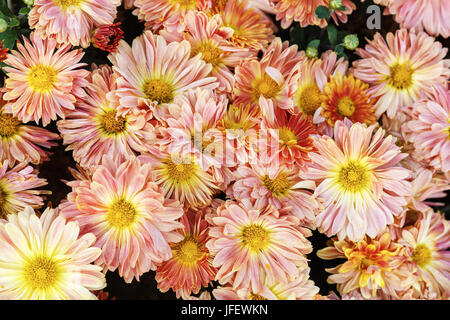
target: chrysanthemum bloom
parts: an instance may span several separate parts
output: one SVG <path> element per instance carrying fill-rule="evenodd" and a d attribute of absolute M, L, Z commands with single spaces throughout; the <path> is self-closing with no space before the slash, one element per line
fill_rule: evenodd
<path fill-rule="evenodd" d="M 40 208 L 43 204 L 43 198 L 41 195 L 52 193 L 50 191 L 34 189 L 47 185 L 46 179 L 40 178 L 39 179 L 37 170 L 34 169 L 25 162 L 23 162 L 10 169 L 7 160 L 0 164 L 0 218 L 4 218 L 9 214 L 14 214 L 24 209 L 25 207 L 30 206 L 34 208 Z"/>
<path fill-rule="evenodd" d="M 311 160 L 309 154 L 317 150 L 314 146 L 314 141 L 312 136 L 317 133 L 316 129 L 310 118 L 305 117 L 303 114 L 296 115 L 292 115 L 282 109 L 275 112 L 274 122 L 264 119 L 261 124 L 261 146 L 263 146 L 259 156 L 263 155 L 262 150 L 267 150 L 267 157 L 271 158 L 278 155 L 278 162 L 285 165 L 289 168 L 296 167 L 300 169 L 304 168 Z"/>
<path fill-rule="evenodd" d="M 216 214 L 207 215 L 206 219 L 211 224 L 209 234 L 211 238 L 206 245 L 214 259 L 213 266 L 219 269 L 215 278 L 223 285 L 230 283 L 234 289 L 248 288 L 253 292 L 261 292 L 264 286 L 264 281 L 271 283 L 279 282 L 286 283 L 294 280 L 298 275 L 298 268 L 307 268 L 306 254 L 312 251 L 311 243 L 304 237 L 311 235 L 310 231 L 299 226 L 299 219 L 293 216 L 284 216 L 280 217 L 278 212 L 273 207 L 257 208 L 246 202 L 228 201 L 218 208 Z"/>
<path fill-rule="evenodd" d="M 31 207 L 27 207 L 16 215 L 9 215 L 7 221 L 3 220 L 0 224 L 0 237 L 2 254 L 0 258 L 0 299 L 5 300 L 96 300 L 97 296 L 89 290 L 101 290 L 107 285 L 101 267 L 90 264 L 101 254 L 101 250 L 93 246 L 96 237 L 91 233 L 80 235 L 78 223 L 72 222 L 66 222 L 64 218 L 56 215 L 53 209 L 46 209 L 39 218 Z"/>
<path fill-rule="evenodd" d="M 213 290 L 214 297 L 218 300 L 313 300 L 319 291 L 319 287 L 315 286 L 313 281 L 309 279 L 309 268 L 304 268 L 306 269 L 299 270 L 299 274 L 294 280 L 287 283 L 280 282 L 276 282 L 273 284 L 265 284 L 263 288 L 260 292 L 255 293 L 250 290 L 250 288 L 245 288 L 234 290 L 231 286 L 219 287 Z"/>
<path fill-rule="evenodd" d="M 335 122 L 347 118 L 353 122 L 357 122 L 364 123 L 368 125 L 372 125 L 376 122 L 377 118 L 374 114 L 375 110 L 373 106 L 375 102 L 371 95 L 367 93 L 368 85 L 359 80 L 354 78 L 353 75 L 344 76 L 339 73 L 331 77 L 330 81 L 325 85 L 323 95 L 323 101 L 321 107 L 321 116 L 323 116 L 331 127 L 334 127 Z"/>
<path fill-rule="evenodd" d="M 411 120 L 404 124 L 402 128 L 407 140 L 414 144 L 414 148 L 413 154 L 420 160 L 436 169 L 448 174 L 450 170 L 450 91 L 445 87 L 437 86 L 434 92 L 430 97 L 417 101 L 409 108 Z"/>
<path fill-rule="evenodd" d="M 4 41 L 3 39 L 0 43 L 0 63 L 4 61 L 7 57 L 7 52 L 8 54 L 9 49 L 4 47 Z"/>
<path fill-rule="evenodd" d="M 5 111 L 12 114 L 24 123 L 34 120 L 37 124 L 41 118 L 44 127 L 52 120 L 56 120 L 57 115 L 63 118 L 65 110 L 73 110 L 76 97 L 81 97 L 85 94 L 82 88 L 87 85 L 86 78 L 89 72 L 78 68 L 87 65 L 79 62 L 84 54 L 82 50 L 70 50 L 71 45 L 65 45 L 57 49 L 55 39 L 43 40 L 34 32 L 30 37 L 31 42 L 24 38 L 24 45 L 17 43 L 18 51 L 13 50 L 5 61 L 8 66 L 2 68 L 8 75 L 5 84 L 3 99 L 9 102 L 5 106 Z"/>
<path fill-rule="evenodd" d="M 317 25 L 322 28 L 326 27 L 327 23 L 325 19 L 320 19 L 315 15 L 315 11 L 318 6 L 327 6 L 327 0 L 269 0 L 271 4 L 275 7 L 276 11 L 276 20 L 281 20 L 281 28 L 286 29 L 295 21 L 300 23 L 301 27 L 305 27 L 309 25 Z"/>
<path fill-rule="evenodd" d="M 418 1 L 414 0 L 397 0 L 391 2 L 388 7 L 389 13 L 395 15 L 395 20 L 402 27 L 416 32 L 425 30 L 427 33 L 433 36 L 437 36 L 441 35 L 445 38 L 450 37 L 450 2 L 445 0 L 422 0 Z"/>
<path fill-rule="evenodd" d="M 235 97 L 234 104 L 250 104 L 256 107 L 259 106 L 264 116 L 273 121 L 275 117 L 275 111 L 277 108 L 286 109 L 292 109 L 291 88 L 286 81 L 301 60 L 305 58 L 304 54 L 298 52 L 298 45 L 289 46 L 288 41 L 282 42 L 280 38 L 276 38 L 265 51 L 261 60 L 251 59 L 243 60 L 241 64 L 235 68 L 235 76 L 236 80 L 234 92 Z"/>
<path fill-rule="evenodd" d="M 366 234 L 373 238 L 385 229 L 386 225 L 392 224 L 395 216 L 399 215 L 406 204 L 405 196 L 409 194 L 410 184 L 407 180 L 411 174 L 409 170 L 397 165 L 405 156 L 395 144 L 395 139 L 391 136 L 384 137 L 384 130 L 380 128 L 373 134 L 376 125 L 369 127 L 359 123 L 351 125 L 338 120 L 334 128 L 334 140 L 327 136 L 323 136 L 316 140 L 317 153 L 310 153 L 312 163 L 303 177 L 307 179 L 315 180 L 317 185 L 315 194 L 325 208 L 316 218 L 318 229 L 329 236 L 336 234 L 340 240 L 347 237 L 352 241 L 362 240 Z"/>
<path fill-rule="evenodd" d="M 338 258 L 342 258 L 348 261 L 334 268 L 327 268 L 326 271 L 333 274 L 328 278 L 328 283 L 336 283 L 338 291 L 342 294 L 346 294 L 353 290 L 358 289 L 363 297 L 367 299 L 376 296 L 378 290 L 390 295 L 395 296 L 407 287 L 411 280 L 411 276 L 403 266 L 406 260 L 405 250 L 403 246 L 391 240 L 390 232 L 385 232 L 373 239 L 367 238 L 358 242 L 352 242 L 348 240 L 334 241 L 333 246 L 319 250 L 317 254 L 321 259 L 332 260 Z"/>
<path fill-rule="evenodd" d="M 233 34 L 229 40 L 237 47 L 258 51 L 267 47 L 270 42 L 274 39 L 272 24 L 264 15 L 253 8 L 249 8 L 248 6 L 247 0 L 232 0 L 222 1 L 218 1 L 226 4 L 213 8 L 212 14 L 220 14 L 224 26 L 230 28 L 234 31 Z"/>
<path fill-rule="evenodd" d="M 445 59 L 448 49 L 443 47 L 441 43 L 429 36 L 424 32 L 414 33 L 402 28 L 394 34 L 388 33 L 385 41 L 379 33 L 375 34 L 374 39 L 367 44 L 365 49 L 357 48 L 355 52 L 363 58 L 354 62 L 354 76 L 370 84 L 369 93 L 373 94 L 373 98 L 379 98 L 375 104 L 377 117 L 386 111 L 389 118 L 393 118 L 399 108 L 410 105 L 423 94 L 432 92 L 433 88 L 439 84 L 446 85 L 450 75 L 450 60 Z"/>
<path fill-rule="evenodd" d="M 193 155 L 181 155 L 177 153 L 171 154 L 166 152 L 156 156 L 146 154 L 139 156 L 141 162 L 151 164 L 152 168 L 153 179 L 159 186 L 166 197 L 175 199 L 179 201 L 184 205 L 196 208 L 210 204 L 212 197 L 217 192 L 218 187 L 210 173 L 202 168 L 201 164 L 198 158 Z"/>
<path fill-rule="evenodd" d="M 181 241 L 182 237 L 176 230 L 184 226 L 177 220 L 183 215 L 183 211 L 178 202 L 173 200 L 165 199 L 155 183 L 151 179 L 151 169 L 149 165 L 142 165 L 136 158 L 120 162 L 106 155 L 101 164 L 94 172 L 90 181 L 86 180 L 74 186 L 72 194 L 68 196 L 68 201 L 60 205 L 60 214 L 71 220 L 78 221 L 83 233 L 93 233 L 97 238 L 95 246 L 102 249 L 102 253 L 95 263 L 111 271 L 118 269 L 120 275 L 129 284 L 135 277 L 138 281 L 140 276 L 151 269 L 155 271 L 157 264 L 172 258 L 172 252 L 168 243 Z"/>
<path fill-rule="evenodd" d="M 162 292 L 166 292 L 171 288 L 176 292 L 177 298 L 187 299 L 192 293 L 197 294 L 202 287 L 206 287 L 215 277 L 216 271 L 211 264 L 212 260 L 205 245 L 209 238 L 208 233 L 208 223 L 204 220 L 202 212 L 198 212 L 191 222 L 186 214 L 181 218 L 185 228 L 178 231 L 183 235 L 183 240 L 175 244 L 171 244 L 173 255 L 171 259 L 163 263 L 156 271 L 155 279 L 158 283 L 158 289 Z"/>
<path fill-rule="evenodd" d="M 103 25 L 95 29 L 93 33 L 92 40 L 93 45 L 98 48 L 105 51 L 110 52 L 115 52 L 121 38 L 123 38 L 123 33 L 124 33 L 120 27 L 121 23 L 119 22 L 114 24 L 108 25 Z"/>
<path fill-rule="evenodd" d="M 331 12 L 331 16 L 334 21 L 339 26 L 339 22 L 346 23 L 347 23 L 348 19 L 348 15 L 352 14 L 353 10 L 355 10 L 356 6 L 352 1 L 348 0 L 342 0 L 342 6 L 346 8 L 343 10 L 332 10 Z M 327 5 L 330 10 L 332 9 L 330 4 L 331 0 L 327 0 L 328 4 Z"/>
<path fill-rule="evenodd" d="M 60 44 L 70 44 L 73 46 L 81 46 L 85 48 L 89 46 L 91 42 L 91 32 L 98 26 L 103 25 L 112 24 L 117 14 L 116 7 L 121 4 L 121 0 L 35 0 L 34 5 L 28 16 L 29 25 L 31 29 L 35 29 L 36 34 L 43 38 L 53 38 Z"/>
<path fill-rule="evenodd" d="M 222 20 L 220 15 L 214 15 L 210 19 L 206 13 L 191 11 L 187 13 L 185 20 L 185 28 L 183 32 L 178 34 L 165 29 L 159 33 L 165 37 L 167 41 L 180 41 L 183 39 L 187 40 L 191 45 L 191 58 L 201 53 L 201 59 L 212 65 L 211 75 L 217 78 L 219 85 L 218 90 L 231 93 L 235 82 L 234 75 L 230 68 L 234 68 L 239 64 L 241 59 L 253 56 L 252 52 L 244 48 L 238 48 L 226 39 L 231 37 L 233 33 L 231 28 L 222 28 Z"/>
<path fill-rule="evenodd" d="M 407 228 L 403 230 L 402 237 L 399 242 L 407 247 L 410 260 L 417 266 L 419 277 L 425 281 L 430 287 L 432 291 L 436 293 L 438 297 L 446 298 L 450 297 L 450 280 L 449 276 L 450 272 L 450 250 L 450 224 L 443 214 L 433 212 L 433 210 L 428 210 L 420 220 L 411 228 Z"/>
<path fill-rule="evenodd" d="M 200 55 L 191 58 L 190 45 L 187 41 L 167 43 L 162 36 L 154 35 L 147 30 L 144 34 L 134 39 L 131 47 L 122 39 L 115 53 L 110 54 L 109 58 L 114 65 L 113 69 L 121 76 L 117 81 L 117 90 L 108 95 L 109 99 L 118 105 L 118 115 L 123 116 L 130 112 L 136 113 L 140 109 L 149 110 L 153 112 L 164 105 L 172 102 L 176 96 L 181 95 L 188 89 L 200 87 L 208 89 L 215 89 L 218 85 L 215 77 L 209 77 L 213 66 L 203 61 Z"/>
<path fill-rule="evenodd" d="M 84 167 L 93 167 L 101 163 L 102 157 L 106 154 L 113 154 L 117 156 L 132 157 L 138 152 L 146 152 L 145 142 L 149 140 L 152 135 L 153 127 L 147 121 L 148 115 L 144 112 L 138 115 L 131 114 L 123 116 L 117 116 L 117 108 L 105 97 L 109 92 L 116 89 L 117 74 L 113 74 L 109 66 L 104 65 L 98 68 L 94 66 L 94 70 L 88 78 L 89 84 L 86 90 L 87 94 L 85 98 L 79 99 L 76 103 L 76 109 L 67 112 L 65 120 L 58 121 L 57 125 L 65 144 L 69 145 L 66 150 L 73 150 L 73 158 Z"/>

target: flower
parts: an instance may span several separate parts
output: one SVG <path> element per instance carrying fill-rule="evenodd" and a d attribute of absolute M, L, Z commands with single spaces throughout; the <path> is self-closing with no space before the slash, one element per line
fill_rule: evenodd
<path fill-rule="evenodd" d="M 0 221 L 0 231 L 1 249 L 3 253 L 0 257 L 0 298 L 10 300 L 57 300 L 61 299 L 70 300 L 98 299 L 90 290 L 100 290 L 106 286 L 105 276 L 101 271 L 101 267 L 90 264 L 102 253 L 100 249 L 92 246 L 96 237 L 91 233 L 80 235 L 78 223 L 72 222 L 66 222 L 64 218 L 56 215 L 53 209 L 46 209 L 39 218 L 31 207 L 27 207 L 16 215 L 9 215 L 7 220 Z"/>
<path fill-rule="evenodd" d="M 414 144 L 414 148 L 412 154 L 419 160 L 431 166 L 437 170 L 440 170 L 450 176 L 450 91 L 443 87 L 437 86 L 431 97 L 416 101 L 410 108 L 409 107 L 411 119 L 402 126 L 402 130 L 406 137 L 406 140 Z"/>
<path fill-rule="evenodd" d="M 446 85 L 450 75 L 450 60 L 445 59 L 448 49 L 442 47 L 442 44 L 423 32 L 415 33 L 401 28 L 395 34 L 387 33 L 385 41 L 379 33 L 375 34 L 374 39 L 367 44 L 365 49 L 357 48 L 355 52 L 363 58 L 354 62 L 354 76 L 371 85 L 368 92 L 379 100 L 375 104 L 377 118 L 386 111 L 389 118 L 394 117 L 399 108 L 410 105 L 424 93 L 430 93 L 437 84 Z"/>
<path fill-rule="evenodd" d="M 405 196 L 407 196 L 411 187 L 407 180 L 411 171 L 396 164 L 407 155 L 401 153 L 400 148 L 395 145 L 395 139 L 391 136 L 384 137 L 384 130 L 380 128 L 374 133 L 376 124 L 371 127 L 358 123 L 352 125 L 341 121 L 337 121 L 334 128 L 334 140 L 327 136 L 323 136 L 315 141 L 318 152 L 310 154 L 312 163 L 301 177 L 316 181 L 315 195 L 325 208 L 315 219 L 319 230 L 329 236 L 336 234 L 340 240 L 347 238 L 352 241 L 362 240 L 366 234 L 373 238 L 382 232 L 386 226 L 394 222 L 394 216 L 401 214 L 406 203 Z"/>
<path fill-rule="evenodd" d="M 53 38 L 60 44 L 70 44 L 73 46 L 81 46 L 86 48 L 90 45 L 91 33 L 95 28 L 103 25 L 112 24 L 117 14 L 116 7 L 121 4 L 121 0 L 35 0 L 33 7 L 28 16 L 29 25 L 31 29 L 35 29 L 36 34 L 44 39 L 49 38 Z"/>
<path fill-rule="evenodd" d="M 337 289 L 344 296 L 356 288 L 363 298 L 369 299 L 378 295 L 378 291 L 396 297 L 400 294 L 399 293 L 406 289 L 413 279 L 405 265 L 405 249 L 399 244 L 391 240 L 390 232 L 384 232 L 375 238 L 371 239 L 367 237 L 358 242 L 352 242 L 348 240 L 334 241 L 333 245 L 318 251 L 317 254 L 320 258 L 328 260 L 339 258 L 343 258 L 347 260 L 345 263 L 341 264 L 334 268 L 327 268 L 326 271 L 333 274 L 327 279 L 329 283 L 337 283 Z"/>
<path fill-rule="evenodd" d="M 307 261 L 304 254 L 310 253 L 312 249 L 310 244 L 305 237 L 311 235 L 310 231 L 298 226 L 299 220 L 292 216 L 279 216 L 277 211 L 270 207 L 264 209 L 253 207 L 250 203 L 227 201 L 217 209 L 217 214 L 210 214 L 205 217 L 210 224 L 209 234 L 211 238 L 206 245 L 214 259 L 213 266 L 219 269 L 215 278 L 221 284 L 232 284 L 233 289 L 247 288 L 254 292 L 259 292 L 264 288 L 263 279 L 271 283 L 279 282 L 286 283 L 294 280 L 298 275 L 299 268 L 307 268 Z"/>
<path fill-rule="evenodd" d="M 420 1 L 408 0 L 400 0 L 398 1 L 391 1 L 388 7 L 389 13 L 395 15 L 395 19 L 402 27 L 416 32 L 425 30 L 428 33 L 433 36 L 441 35 L 445 38 L 450 37 L 450 2 L 443 0 L 424 0 Z"/>
<path fill-rule="evenodd" d="M 57 42 L 53 39 L 42 40 L 35 32 L 30 37 L 31 42 L 24 38 L 24 44 L 17 43 L 18 51 L 13 50 L 5 61 L 8 66 L 3 68 L 8 74 L 5 84 L 3 99 L 8 102 L 5 106 L 5 112 L 11 113 L 21 121 L 26 122 L 34 120 L 37 124 L 41 118 L 44 127 L 52 120 L 56 120 L 57 115 L 63 118 L 65 110 L 74 110 L 76 98 L 84 95 L 83 87 L 87 85 L 86 78 L 89 72 L 78 68 L 86 65 L 79 62 L 84 54 L 82 50 L 70 50 L 70 45 L 64 45 L 57 49 Z"/>
<path fill-rule="evenodd" d="M 119 43 L 120 39 L 122 39 L 124 33 L 120 27 L 121 23 L 119 21 L 118 23 L 107 25 L 102 25 L 95 29 L 93 33 L 92 42 L 94 46 L 102 50 L 109 52 L 115 52 L 116 49 Z"/>
<path fill-rule="evenodd" d="M 9 50 L 9 49 L 4 47 L 4 41 L 3 39 L 0 43 L 0 63 L 1 63 L 7 58 L 7 54 Z"/>
<path fill-rule="evenodd" d="M 73 158 L 84 167 L 94 167 L 100 164 L 104 154 L 112 154 L 129 158 L 135 156 L 136 152 L 143 152 L 147 150 L 145 144 L 153 135 L 153 127 L 146 121 L 150 116 L 144 112 L 137 115 L 131 114 L 123 116 L 118 116 L 116 106 L 109 102 L 106 95 L 117 87 L 117 74 L 113 74 L 111 67 L 104 65 L 99 67 L 95 67 L 88 78 L 89 84 L 86 89 L 87 95 L 76 102 L 76 109 L 66 112 L 66 119 L 58 121 L 57 125 L 65 144 L 69 145 L 66 150 L 73 150 Z"/>
<path fill-rule="evenodd" d="M 301 27 L 305 27 L 309 25 L 317 25 L 322 28 L 326 27 L 327 23 L 325 19 L 319 19 L 315 14 L 315 9 L 320 6 L 327 6 L 327 0 L 268 0 L 275 7 L 276 13 L 276 20 L 281 20 L 281 26 L 284 30 L 291 26 L 292 22 L 296 21 L 300 23 Z"/>
<path fill-rule="evenodd" d="M 181 297 L 186 300 L 192 293 L 197 294 L 200 290 L 202 286 L 205 287 L 214 279 L 216 271 L 211 265 L 211 259 L 208 251 L 205 246 L 206 243 L 209 238 L 208 233 L 208 224 L 203 217 L 203 212 L 199 211 L 192 220 L 191 222 L 186 214 L 181 217 L 185 229 L 179 231 L 183 236 L 183 240 L 175 244 L 171 244 L 173 254 L 171 259 L 165 262 L 157 268 L 155 278 L 158 283 L 158 289 L 166 293 L 170 287 L 177 293 L 177 298 Z"/>
<path fill-rule="evenodd" d="M 46 179 L 40 178 L 39 179 L 37 170 L 34 169 L 25 162 L 18 164 L 10 169 L 7 160 L 0 165 L 0 218 L 6 218 L 7 215 L 11 214 L 15 214 L 28 206 L 35 208 L 40 208 L 43 204 L 43 199 L 41 195 L 51 193 L 50 191 L 42 190 L 34 190 L 47 184 Z"/>
<path fill-rule="evenodd" d="M 215 89 L 218 85 L 216 78 L 207 76 L 211 73 L 212 66 L 203 61 L 200 55 L 190 58 L 190 46 L 187 41 L 167 43 L 163 36 L 155 35 L 147 30 L 144 34 L 134 39 L 131 48 L 125 41 L 121 40 L 116 52 L 108 56 L 113 65 L 113 70 L 121 76 L 117 81 L 117 89 L 108 95 L 108 99 L 117 105 L 118 115 L 123 116 L 130 112 L 135 113 L 143 109 L 155 112 L 155 109 L 161 109 L 165 104 L 173 102 L 175 97 L 182 94 L 188 89 L 200 87 L 207 89 Z"/>
<path fill-rule="evenodd" d="M 102 249 L 102 253 L 98 258 L 95 263 L 111 271 L 118 269 L 120 275 L 128 283 L 150 270 L 155 270 L 158 264 L 171 258 L 173 254 L 168 243 L 181 241 L 182 237 L 176 230 L 184 226 L 177 220 L 183 215 L 183 211 L 178 202 L 173 200 L 165 199 L 155 183 L 151 179 L 151 169 L 149 165 L 141 164 L 136 158 L 124 161 L 106 156 L 99 167 L 94 171 L 90 180 L 84 180 L 70 184 L 74 190 L 67 196 L 67 201 L 61 204 L 59 208 L 60 214 L 69 220 L 79 222 L 82 233 L 93 233 L 97 238 L 94 245 Z"/>
<path fill-rule="evenodd" d="M 450 272 L 450 266 L 449 262 L 450 256 L 450 226 L 449 221 L 445 219 L 445 216 L 438 213 L 434 213 L 432 209 L 423 213 L 423 218 L 417 221 L 415 225 L 410 228 L 403 229 L 401 240 L 400 238 L 399 242 L 406 246 L 408 251 L 408 257 L 416 267 L 420 278 L 430 286 L 430 290 L 434 292 L 438 298 L 448 299 L 450 296 L 450 280 L 448 276 Z"/>

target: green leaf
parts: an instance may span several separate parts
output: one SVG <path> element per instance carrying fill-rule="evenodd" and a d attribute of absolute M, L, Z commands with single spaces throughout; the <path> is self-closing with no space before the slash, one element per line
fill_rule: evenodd
<path fill-rule="evenodd" d="M 338 55 L 338 58 L 344 57 L 344 59 L 348 61 L 349 59 L 346 53 L 344 52 L 342 52 L 342 53 Z"/>
<path fill-rule="evenodd" d="M 0 11 L 4 16 L 9 17 L 15 17 L 13 13 L 11 11 L 7 5 L 7 4 L 6 0 L 0 0 Z"/>
<path fill-rule="evenodd" d="M 330 17 L 330 13 L 329 9 L 325 6 L 318 6 L 315 11 L 315 15 L 319 18 L 322 19 L 326 19 Z"/>
<path fill-rule="evenodd" d="M 338 41 L 337 36 L 338 38 L 337 32 L 337 28 L 333 25 L 329 24 L 327 28 L 328 38 L 330 42 L 330 44 L 335 45 L 336 45 Z"/>
<path fill-rule="evenodd" d="M 15 18 L 13 18 L 13 20 L 12 18 L 8 24 L 8 26 L 12 28 L 20 25 L 20 23 L 19 19 Z"/>
<path fill-rule="evenodd" d="M 23 7 L 19 10 L 19 14 L 22 15 L 28 15 L 28 14 L 31 10 L 31 8 L 27 7 Z"/>
<path fill-rule="evenodd" d="M 313 47 L 317 49 L 319 47 L 320 41 L 319 39 L 315 39 L 315 40 L 310 41 L 307 46 L 308 47 Z"/>
<path fill-rule="evenodd" d="M 347 8 L 345 6 L 341 6 L 338 10 L 339 11 L 345 11 Z"/>
<path fill-rule="evenodd" d="M 9 49 L 13 49 L 15 46 L 19 35 L 19 31 L 15 29 L 12 29 L 8 27 L 8 28 L 5 32 L 1 33 L 0 34 L 0 43 L 3 39 L 4 41 L 3 46 L 9 48 Z"/>
<path fill-rule="evenodd" d="M 344 54 L 344 45 L 342 44 L 340 44 L 336 46 L 334 51 L 335 51 L 338 56 L 342 54 L 343 52 Z"/>

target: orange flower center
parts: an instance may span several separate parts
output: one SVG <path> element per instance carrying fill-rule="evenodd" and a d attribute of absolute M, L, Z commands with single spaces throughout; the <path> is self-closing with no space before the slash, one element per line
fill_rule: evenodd
<path fill-rule="evenodd" d="M 137 217 L 137 212 L 133 204 L 129 202 L 124 199 L 119 199 L 112 204 L 108 209 L 106 217 L 107 222 L 112 226 L 117 228 L 122 229 L 129 227 L 130 225 L 134 223 Z"/>
<path fill-rule="evenodd" d="M 289 128 L 287 127 L 283 127 L 279 129 L 279 138 L 284 144 L 288 145 L 297 143 L 297 138 L 296 134 Z"/>
<path fill-rule="evenodd" d="M 45 93 L 51 91 L 54 87 L 56 81 L 57 71 L 52 67 L 41 64 L 35 66 L 31 68 L 27 79 L 30 86 L 34 91 L 41 93 Z"/>
<path fill-rule="evenodd" d="M 56 3 L 60 5 L 63 9 L 63 10 L 67 10 L 69 7 L 76 6 L 80 6 L 80 4 L 85 0 L 56 0 Z"/>
<path fill-rule="evenodd" d="M 185 239 L 178 243 L 174 245 L 173 252 L 174 250 L 174 256 L 182 263 L 188 265 L 192 265 L 196 263 L 204 257 L 205 253 L 201 248 L 201 247 L 197 240 L 191 235 L 188 235 Z"/>
<path fill-rule="evenodd" d="M 184 159 L 178 159 L 174 162 L 172 159 L 168 159 L 164 164 L 164 168 L 169 179 L 175 183 L 185 183 L 191 181 L 195 175 L 197 171 L 197 166 L 193 163 L 184 163 L 182 160 Z"/>
<path fill-rule="evenodd" d="M 222 60 L 222 55 L 223 51 L 215 45 L 208 41 L 204 42 L 201 42 L 193 46 L 191 50 L 191 57 L 193 57 L 200 53 L 202 54 L 202 58 L 205 62 L 210 63 L 213 67 L 214 68 L 221 64 Z"/>
<path fill-rule="evenodd" d="M 352 117 L 356 110 L 355 105 L 351 98 L 347 97 L 343 97 L 345 98 L 340 99 L 337 104 L 337 110 L 339 114 L 345 117 Z"/>
<path fill-rule="evenodd" d="M 322 102 L 322 94 L 319 88 L 316 83 L 312 83 L 307 85 L 298 92 L 298 98 L 297 100 L 298 106 L 301 112 L 308 115 L 313 115 L 320 106 Z"/>
<path fill-rule="evenodd" d="M 266 229 L 259 225 L 253 224 L 244 227 L 241 236 L 242 241 L 243 245 L 248 247 L 251 251 L 257 252 L 261 251 L 267 247 L 269 243 L 270 239 L 270 234 Z"/>
<path fill-rule="evenodd" d="M 173 4 L 177 4 L 183 9 L 195 9 L 196 5 L 196 0 L 170 0 Z"/>
<path fill-rule="evenodd" d="M 344 166 L 340 170 L 338 176 L 338 182 L 343 189 L 354 193 L 359 192 L 368 187 L 370 180 L 370 173 L 368 169 L 364 166 L 356 162 L 350 161 Z"/>
<path fill-rule="evenodd" d="M 249 296 L 249 300 L 267 300 L 269 299 L 265 298 L 262 296 L 258 294 L 256 294 L 252 292 L 251 292 Z"/>
<path fill-rule="evenodd" d="M 174 92 L 173 88 L 170 84 L 163 80 L 159 79 L 153 79 L 145 82 L 144 84 L 143 91 L 146 97 L 151 101 L 155 101 L 159 104 L 168 103 L 172 102 L 174 98 Z"/>
<path fill-rule="evenodd" d="M 109 135 L 115 135 L 124 132 L 126 129 L 126 119 L 122 117 L 121 116 L 117 117 L 117 112 L 116 110 L 112 110 L 104 113 L 101 118 L 101 126 L 104 132 Z"/>
<path fill-rule="evenodd" d="M 268 190 L 272 192 L 275 196 L 279 197 L 284 195 L 288 192 L 292 185 L 291 181 L 289 179 L 288 174 L 284 172 L 280 172 L 275 179 L 270 179 L 268 175 L 266 175 L 261 179 L 263 184 L 266 188 Z"/>
<path fill-rule="evenodd" d="M 4 138 L 8 138 L 15 135 L 18 131 L 19 126 L 21 122 L 10 114 L 0 114 L 0 136 Z"/>
<path fill-rule="evenodd" d="M 391 85 L 395 88 L 401 90 L 409 89 L 411 86 L 413 81 L 412 76 L 414 72 L 414 70 L 410 68 L 407 64 L 396 64 L 390 67 L 390 76 L 388 81 L 390 85 Z"/>
<path fill-rule="evenodd" d="M 253 93 L 254 99 L 257 103 L 259 100 L 260 96 L 264 96 L 265 98 L 270 99 L 274 98 L 280 92 L 281 88 L 277 83 L 277 82 L 270 77 L 267 73 L 265 73 L 262 78 L 256 80 L 253 85 Z"/>
<path fill-rule="evenodd" d="M 415 249 L 411 257 L 411 258 L 419 267 L 423 268 L 427 266 L 430 262 L 432 258 L 432 254 L 430 249 L 424 244 L 419 244 Z"/>
<path fill-rule="evenodd" d="M 48 257 L 44 256 L 40 256 L 35 258 L 28 262 L 24 269 L 24 273 L 23 273 L 26 284 L 34 290 L 44 290 L 49 288 L 53 286 L 57 281 L 60 275 L 60 271 L 56 262 Z"/>

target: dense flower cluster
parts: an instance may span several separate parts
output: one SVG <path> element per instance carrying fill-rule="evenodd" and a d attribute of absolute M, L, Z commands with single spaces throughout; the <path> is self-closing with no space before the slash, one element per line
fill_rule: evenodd
<path fill-rule="evenodd" d="M 354 0 L 125 0 L 122 4 L 146 26 L 140 35 L 129 41 L 118 20 L 119 0 L 35 0 L 28 17 L 31 34 L 17 42 L 17 50 L 0 50 L 6 76 L 0 97 L 0 299 L 108 299 L 105 272 L 117 271 L 127 284 L 152 270 L 160 292 L 174 291 L 178 299 L 337 299 L 336 293 L 323 297 L 310 277 L 309 255 L 315 248 L 320 259 L 342 259 L 336 267 L 327 269 L 341 299 L 450 299 L 450 224 L 433 199 L 444 198 L 450 187 L 450 62 L 447 49 L 435 37 L 450 36 L 450 1 L 428 0 L 379 1 L 400 25 L 400 29 L 385 35 L 376 32 L 363 48 L 356 48 L 354 61 L 330 49 L 314 56 L 277 36 L 278 27 L 344 25 L 359 3 Z M 70 168 L 74 180 L 65 182 L 71 191 L 62 201 L 40 213 L 34 210 L 44 206 L 47 180 L 39 176 L 39 165 L 51 158 L 50 150 L 59 141 L 70 152 L 78 168 Z M 84 53 L 87 47 L 106 51 L 108 62 L 96 64 Z M 331 238 L 326 248 L 319 248 L 310 240 L 314 230 Z M 328 19 L 317 16 L 318 6 L 330 10 Z"/>

